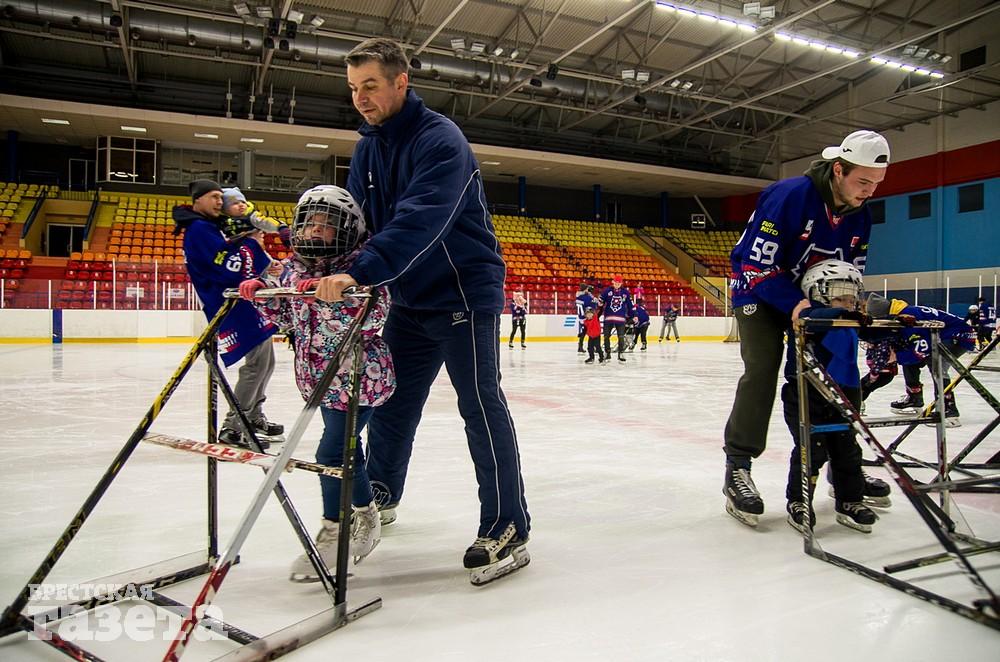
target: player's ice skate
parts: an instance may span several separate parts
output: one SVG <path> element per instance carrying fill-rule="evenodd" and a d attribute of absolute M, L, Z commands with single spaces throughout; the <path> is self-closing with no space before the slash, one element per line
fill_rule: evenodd
<path fill-rule="evenodd" d="M 374 501 L 361 508 L 354 507 L 351 531 L 351 552 L 355 566 L 359 564 L 380 543 L 381 529 L 381 521 L 380 514 Z"/>
<path fill-rule="evenodd" d="M 866 506 L 872 508 L 889 508 L 892 504 L 890 496 L 891 491 L 889 484 L 882 480 L 862 472 L 864 479 L 864 489 L 862 503 Z M 831 485 L 828 490 L 828 494 L 831 498 L 835 498 L 835 488 Z"/>
<path fill-rule="evenodd" d="M 759 515 L 764 512 L 764 505 L 748 469 L 740 469 L 727 464 L 725 483 L 723 493 L 726 497 L 726 511 L 739 521 L 751 527 L 756 527 L 759 522 Z"/>
<path fill-rule="evenodd" d="M 861 502 L 837 502 L 835 507 L 836 511 L 836 518 L 837 522 L 847 527 L 866 533 L 872 532 L 872 526 L 879 517 Z"/>
<path fill-rule="evenodd" d="M 272 443 L 282 443 L 285 441 L 284 430 L 284 426 L 270 421 L 262 414 L 260 417 L 252 421 L 255 433 L 260 440 Z"/>
<path fill-rule="evenodd" d="M 363 508 L 355 509 L 351 530 L 350 553 L 354 560 L 355 565 L 361 562 L 380 542 L 380 528 L 377 507 L 372 503 Z M 339 522 L 323 518 L 321 529 L 315 541 L 316 547 L 328 569 L 334 568 L 336 563 L 339 537 Z M 291 565 L 289 580 L 300 584 L 319 581 L 319 575 L 308 557 L 303 553 Z"/>
<path fill-rule="evenodd" d="M 530 562 L 530 557 L 526 548 L 527 539 L 519 536 L 512 522 L 504 530 L 498 538 L 480 537 L 466 551 L 463 563 L 470 572 L 470 580 L 473 585 L 484 585 L 522 568 Z"/>

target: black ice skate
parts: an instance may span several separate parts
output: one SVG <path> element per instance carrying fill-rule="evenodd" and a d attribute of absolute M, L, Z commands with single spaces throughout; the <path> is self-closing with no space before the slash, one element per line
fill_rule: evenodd
<path fill-rule="evenodd" d="M 872 525 L 877 521 L 878 516 L 861 502 L 845 502 L 837 501 L 835 506 L 837 522 L 843 525 L 865 533 L 870 533 L 872 530 Z"/>
<path fill-rule="evenodd" d="M 517 533 L 514 524 L 510 522 L 498 538 L 480 537 L 465 552 L 463 564 L 470 572 L 470 582 L 477 586 L 486 584 L 518 570 L 530 562 L 530 557 L 526 548 L 527 538 L 521 538 Z"/>
<path fill-rule="evenodd" d="M 788 514 L 787 520 L 790 525 L 805 535 L 814 528 L 816 521 L 816 516 L 812 507 L 802 502 L 794 501 L 788 501 L 786 507 Z"/>
<path fill-rule="evenodd" d="M 907 387 L 906 394 L 901 398 L 891 403 L 890 407 L 893 413 L 902 415 L 917 413 L 924 405 L 922 390 L 921 386 L 913 389 Z"/>
<path fill-rule="evenodd" d="M 950 392 L 945 394 L 944 398 L 945 402 L 945 418 L 944 423 L 945 427 L 952 428 L 961 426 L 960 415 L 955 400 L 954 394 Z M 929 423 L 925 425 L 931 426 L 936 425 L 936 423 Z"/>
<path fill-rule="evenodd" d="M 891 490 L 889 484 L 882 480 L 862 472 L 864 479 L 864 489 L 862 503 L 866 506 L 873 508 L 888 508 L 892 506 L 890 496 Z M 828 493 L 831 498 L 835 498 L 835 491 L 831 483 Z M 827 478 L 829 481 L 830 477 L 828 470 Z"/>
<path fill-rule="evenodd" d="M 249 442 L 240 431 L 233 428 L 222 428 L 219 433 L 218 437 L 219 443 L 245 449 L 252 450 Z M 262 439 L 258 439 L 262 450 L 266 450 L 270 447 L 270 443 L 266 440 Z"/>
<path fill-rule="evenodd" d="M 726 497 L 726 511 L 735 518 L 746 525 L 753 527 L 758 525 L 759 517 L 764 511 L 764 505 L 759 493 L 750 475 L 749 469 L 739 469 L 727 463 L 725 482 L 723 492 Z"/>
<path fill-rule="evenodd" d="M 251 422 L 258 437 L 264 437 L 272 443 L 280 443 L 285 441 L 283 434 L 284 430 L 284 425 L 271 422 L 262 414 L 262 415 Z"/>

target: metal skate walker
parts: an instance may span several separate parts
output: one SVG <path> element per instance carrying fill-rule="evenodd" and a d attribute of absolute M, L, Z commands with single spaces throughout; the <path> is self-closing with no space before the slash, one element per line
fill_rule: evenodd
<path fill-rule="evenodd" d="M 969 557 L 1000 551 L 1000 542 L 984 540 L 958 532 L 950 511 L 950 492 L 986 486 L 995 492 L 1000 483 L 1000 466 L 996 456 L 978 467 L 995 471 L 990 475 L 974 474 L 967 478 L 951 479 L 952 471 L 971 474 L 958 463 L 1000 423 L 1000 402 L 970 373 L 997 344 L 997 339 L 966 368 L 940 343 L 941 322 L 917 322 L 916 326 L 930 329 L 932 340 L 931 359 L 934 363 L 937 399 L 916 417 L 865 421 L 805 344 L 810 329 L 837 327 L 859 327 L 855 321 L 803 319 L 795 338 L 799 403 L 800 453 L 804 499 L 810 494 L 811 433 L 853 430 L 876 455 L 875 464 L 883 465 L 944 551 L 939 553 L 883 566 L 881 571 L 823 550 L 810 527 L 804 527 L 804 550 L 807 554 L 932 603 L 1000 631 L 1000 599 L 996 590 L 987 583 L 981 570 L 973 565 Z M 944 395 L 965 379 L 998 415 L 952 462 L 948 462 L 946 439 Z M 936 428 L 938 458 L 934 464 L 918 461 L 912 465 L 935 470 L 935 476 L 929 482 L 920 482 L 909 475 L 906 465 L 895 458 L 893 449 L 882 445 L 871 431 L 873 427 L 908 426 L 907 434 L 923 423 L 933 423 Z M 952 559 L 982 597 L 968 604 L 945 596 L 895 576 L 900 573 L 927 567 Z M 840 413 L 846 423 L 818 426 L 810 424 L 807 397 L 811 386 Z M 947 361 L 960 373 L 945 389 L 943 383 L 943 360 Z M 899 322 L 878 320 L 872 326 L 891 329 L 904 328 Z M 932 493 L 939 496 L 937 504 L 931 497 Z"/>
<path fill-rule="evenodd" d="M 220 661 L 271 660 L 303 646 L 382 606 L 378 597 L 348 612 L 346 596 L 350 535 L 351 499 L 357 440 L 355 429 L 360 388 L 361 330 L 375 304 L 376 294 L 354 293 L 354 297 L 367 299 L 295 422 L 280 455 L 266 455 L 217 362 L 217 334 L 219 325 L 238 300 L 238 292 L 230 290 L 222 307 L 206 327 L 44 560 L 12 603 L 4 610 L 0 624 L 0 638 L 24 630 L 73 659 L 97 662 L 103 659 L 61 636 L 45 625 L 123 600 L 137 597 L 184 618 L 163 658 L 164 662 L 179 660 L 196 626 L 227 638 L 241 646 L 215 659 Z M 208 504 L 208 549 L 89 582 L 109 589 L 83 600 L 69 601 L 49 610 L 29 612 L 32 588 L 44 581 L 141 441 L 207 455 Z M 331 608 L 261 638 L 205 614 L 232 566 L 239 562 L 239 552 L 271 492 L 277 498 L 332 602 Z M 199 356 L 203 355 L 209 367 L 207 439 L 216 440 L 217 387 L 221 387 L 226 399 L 238 412 L 253 450 L 148 433 L 149 428 Z M 279 479 L 282 472 L 298 469 L 342 479 L 337 566 L 333 574 L 327 567 Z M 343 469 L 292 459 L 292 454 L 338 370 L 345 365 L 350 365 L 351 391 L 346 426 Z M 217 461 L 239 462 L 264 468 L 264 477 L 227 547 L 219 553 Z M 193 605 L 187 606 L 159 593 L 159 589 L 207 574 L 206 580 Z M 255 297 L 310 296 L 282 288 L 257 291 Z"/>

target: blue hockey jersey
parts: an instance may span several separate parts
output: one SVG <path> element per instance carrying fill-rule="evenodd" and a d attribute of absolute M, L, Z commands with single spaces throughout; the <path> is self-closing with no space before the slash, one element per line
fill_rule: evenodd
<path fill-rule="evenodd" d="M 592 310 L 597 308 L 598 304 L 595 298 L 588 292 L 584 292 L 576 296 L 576 305 L 578 318 L 584 321 L 586 310 Z"/>
<path fill-rule="evenodd" d="M 624 323 L 633 315 L 632 311 L 633 307 L 629 290 L 623 287 L 616 288 L 608 287 L 604 291 L 600 297 L 604 306 L 603 313 L 604 321 L 614 323 Z"/>
<path fill-rule="evenodd" d="M 956 345 L 967 351 L 975 350 L 977 336 L 976 331 L 961 318 L 955 315 L 929 307 L 921 306 L 906 306 L 896 315 L 911 315 L 918 321 L 937 321 L 944 322 L 945 326 L 940 332 L 942 342 Z M 910 365 L 920 363 L 931 355 L 931 329 L 908 327 L 898 331 L 900 343 L 896 343 L 896 355 L 899 365 Z"/>
<path fill-rule="evenodd" d="M 835 216 L 810 176 L 800 176 L 776 182 L 762 192 L 745 230 L 730 256 L 733 282 L 732 296 L 734 307 L 763 302 L 789 315 L 803 296 L 799 284 L 806 270 L 815 263 L 827 259 L 837 259 L 851 263 L 863 272 L 868 247 L 871 225 L 870 212 L 864 206 L 842 216 Z"/>

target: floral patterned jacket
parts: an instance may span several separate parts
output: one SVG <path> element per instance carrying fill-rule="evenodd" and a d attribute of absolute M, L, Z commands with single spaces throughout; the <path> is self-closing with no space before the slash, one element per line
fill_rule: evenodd
<path fill-rule="evenodd" d="M 294 366 L 296 383 L 304 399 L 308 399 L 329 362 L 345 336 L 354 318 L 363 305 L 364 299 L 348 297 L 343 302 L 327 303 L 314 299 L 278 297 L 255 303 L 262 315 L 282 328 L 291 330 L 294 335 Z M 379 298 L 362 329 L 364 355 L 359 404 L 365 407 L 382 405 L 396 390 L 396 377 L 388 346 L 378 334 L 385 322 L 390 305 L 388 291 L 379 287 Z M 353 261 L 360 249 L 337 260 L 321 260 L 308 264 L 293 256 L 283 261 L 283 270 L 279 277 L 263 277 L 269 286 L 294 287 L 302 280 L 343 272 Z M 321 406 L 346 411 L 349 397 L 349 383 L 348 368 L 343 368 L 334 378 Z"/>

